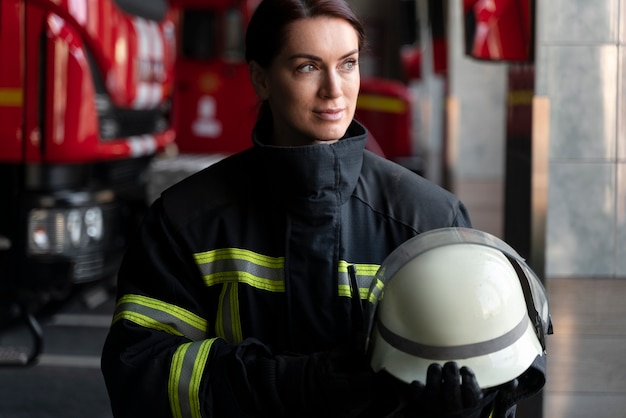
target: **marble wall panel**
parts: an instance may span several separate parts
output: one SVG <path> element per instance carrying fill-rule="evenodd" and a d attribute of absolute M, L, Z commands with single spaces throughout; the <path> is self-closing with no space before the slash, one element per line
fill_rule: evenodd
<path fill-rule="evenodd" d="M 617 113 L 618 130 L 617 135 L 616 153 L 619 161 L 626 162 L 626 46 L 620 46 L 618 48 L 618 67 L 617 90 L 618 94 Z M 626 27 L 626 15 L 623 22 L 622 27 Z M 624 0 L 624 9 L 626 9 L 626 0 Z"/>
<path fill-rule="evenodd" d="M 615 253 L 616 243 L 615 220 L 615 164 L 607 163 L 551 163 L 550 168 L 550 179 L 546 225 L 546 277 L 613 277 L 615 273 Z"/>
<path fill-rule="evenodd" d="M 626 162 L 622 162 L 617 165 L 617 177 L 616 182 L 617 188 L 616 211 L 616 245 L 615 249 L 616 255 L 616 276 L 620 278 L 626 278 Z"/>
<path fill-rule="evenodd" d="M 618 16 L 619 34 L 619 44 L 626 44 L 626 0 L 619 0 L 619 10 L 620 12 Z"/>
<path fill-rule="evenodd" d="M 541 26 L 539 42 L 550 44 L 572 44 L 585 45 L 604 43 L 617 43 L 620 32 L 619 23 L 620 0 L 549 0 L 539 2 L 539 25 Z"/>
<path fill-rule="evenodd" d="M 546 92 L 550 99 L 550 127 L 550 160 L 609 160 L 615 158 L 617 103 L 617 46 L 544 46 L 542 68 Z"/>
<path fill-rule="evenodd" d="M 449 14 L 451 22 L 449 44 L 449 65 L 451 69 L 448 81 L 449 85 L 448 95 L 458 103 L 458 118 L 455 129 L 457 136 L 453 145 L 456 153 L 454 170 L 460 181 L 465 181 L 503 179 L 504 172 L 507 83 L 508 67 L 505 63 L 483 61 L 470 58 L 464 54 L 463 23 L 462 2 L 449 2 L 450 7 Z"/>

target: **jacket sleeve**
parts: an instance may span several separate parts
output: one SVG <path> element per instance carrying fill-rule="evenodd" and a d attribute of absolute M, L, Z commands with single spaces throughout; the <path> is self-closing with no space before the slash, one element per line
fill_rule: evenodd
<path fill-rule="evenodd" d="M 117 303 L 111 327 L 103 348 L 101 365 L 114 417 L 181 417 L 260 416 L 263 403 L 271 404 L 272 388 L 265 388 L 262 394 L 254 390 L 249 372 L 258 358 L 272 356 L 267 347 L 255 340 L 246 340 L 239 344 L 231 344 L 215 336 L 207 313 L 211 302 L 190 252 L 179 244 L 174 232 L 163 215 L 162 206 L 158 200 L 148 213 L 136 238 L 131 242 L 119 271 Z"/>
<path fill-rule="evenodd" d="M 472 224 L 469 213 L 465 205 L 461 201 L 457 201 L 455 212 L 455 216 L 453 222 L 451 226 L 454 227 L 462 227 L 471 228 Z"/>

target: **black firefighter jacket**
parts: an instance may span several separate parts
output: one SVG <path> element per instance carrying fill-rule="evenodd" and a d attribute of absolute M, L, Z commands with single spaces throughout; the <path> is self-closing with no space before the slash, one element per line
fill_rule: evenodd
<path fill-rule="evenodd" d="M 293 352 L 306 354 L 334 347 L 352 333 L 351 296 L 348 266 L 355 266 L 361 298 L 365 299 L 374 274 L 387 255 L 403 242 L 421 232 L 442 227 L 471 225 L 464 205 L 447 191 L 404 168 L 365 150 L 367 131 L 355 121 L 344 138 L 334 144 L 297 147 L 278 147 L 263 145 L 261 127 L 255 127 L 254 147 L 222 160 L 165 191 L 152 206 L 135 240 L 130 244 L 118 276 L 118 303 L 102 357 L 102 369 L 116 417 L 235 417 L 241 413 L 234 410 L 246 394 L 248 377 L 241 357 L 263 352 Z"/>

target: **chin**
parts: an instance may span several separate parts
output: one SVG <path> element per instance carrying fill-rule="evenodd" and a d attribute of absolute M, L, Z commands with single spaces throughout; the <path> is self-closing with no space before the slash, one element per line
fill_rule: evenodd
<path fill-rule="evenodd" d="M 342 123 L 342 124 L 323 130 L 323 134 L 318 136 L 318 139 L 322 142 L 335 142 L 342 138 L 345 134 L 349 126 L 349 123 Z"/>
<path fill-rule="evenodd" d="M 316 144 L 331 144 L 335 143 L 339 141 L 339 139 L 317 139 L 313 142 Z"/>

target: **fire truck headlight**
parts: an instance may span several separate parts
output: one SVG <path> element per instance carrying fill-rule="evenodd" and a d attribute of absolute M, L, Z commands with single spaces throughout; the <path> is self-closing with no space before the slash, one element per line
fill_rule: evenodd
<path fill-rule="evenodd" d="M 30 212 L 29 218 L 28 229 L 29 235 L 28 239 L 29 245 L 30 252 L 48 252 L 51 246 L 50 231 L 47 225 L 47 211 L 41 210 L 35 210 Z"/>
<path fill-rule="evenodd" d="M 56 255 L 73 256 L 85 251 L 90 251 L 94 245 L 100 245 L 104 235 L 104 216 L 101 208 L 97 207 L 87 208 L 57 209 L 35 209 L 30 212 L 28 223 L 28 244 L 29 254 L 36 255 Z"/>
<path fill-rule="evenodd" d="M 103 217 L 102 210 L 97 207 L 86 209 L 84 219 L 86 232 L 89 237 L 94 240 L 98 241 L 102 238 L 103 232 Z"/>
<path fill-rule="evenodd" d="M 28 224 L 28 243 L 29 253 L 38 254 L 45 254 L 54 252 L 54 244 L 56 240 L 55 233 L 54 222 L 51 218 L 51 213 L 46 210 L 32 210 L 29 215 Z"/>
<path fill-rule="evenodd" d="M 69 240 L 73 246 L 77 247 L 81 245 L 82 235 L 82 223 L 81 214 L 79 210 L 72 210 L 67 213 L 66 224 L 67 231 L 69 236 Z"/>
<path fill-rule="evenodd" d="M 33 242 L 35 246 L 43 250 L 47 250 L 50 246 L 50 242 L 47 231 L 43 227 L 39 227 L 34 229 L 32 237 Z"/>

